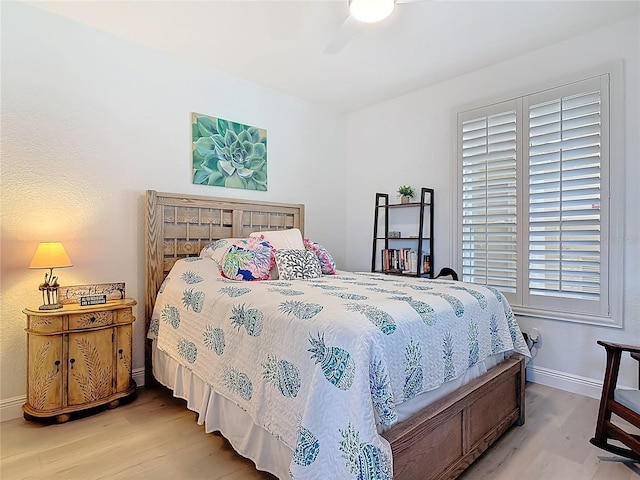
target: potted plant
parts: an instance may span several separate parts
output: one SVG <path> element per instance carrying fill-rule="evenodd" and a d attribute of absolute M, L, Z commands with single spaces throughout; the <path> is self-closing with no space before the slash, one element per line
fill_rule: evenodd
<path fill-rule="evenodd" d="M 401 199 L 401 203 L 405 204 L 409 203 L 410 199 L 414 197 L 415 195 L 415 191 L 413 187 L 406 185 L 402 185 L 398 188 L 397 192 Z"/>

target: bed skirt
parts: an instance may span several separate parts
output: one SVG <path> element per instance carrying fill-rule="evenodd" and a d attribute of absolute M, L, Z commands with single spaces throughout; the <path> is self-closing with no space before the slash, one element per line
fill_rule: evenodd
<path fill-rule="evenodd" d="M 154 376 L 159 383 L 172 390 L 174 397 L 186 400 L 188 408 L 198 414 L 197 423 L 204 426 L 207 433 L 220 432 L 240 455 L 251 460 L 259 470 L 268 472 L 283 480 L 290 479 L 289 466 L 293 453 L 291 449 L 277 440 L 266 430 L 255 424 L 249 416 L 233 402 L 215 392 L 204 380 L 163 352 L 157 349 L 153 341 L 152 355 Z M 504 359 L 504 354 L 499 354 L 490 357 L 471 368 L 462 376 L 447 383 L 436 389 L 421 394 L 409 401 L 397 406 L 399 421 L 408 418 L 428 405 L 442 398 L 473 379 L 481 375 Z"/>

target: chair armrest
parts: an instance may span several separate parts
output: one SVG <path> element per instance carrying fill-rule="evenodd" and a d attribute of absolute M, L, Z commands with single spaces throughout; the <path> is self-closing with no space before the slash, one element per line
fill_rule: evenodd
<path fill-rule="evenodd" d="M 621 344 L 599 340 L 596 342 L 604 347 L 608 350 L 614 350 L 625 351 L 637 354 L 640 354 L 640 346 L 636 346 Z"/>
<path fill-rule="evenodd" d="M 447 276 L 451 276 L 453 281 L 457 281 L 459 280 L 457 272 L 455 272 L 452 268 L 448 267 L 443 267 L 438 274 L 434 277 L 432 278 L 436 279 L 440 277 Z"/>

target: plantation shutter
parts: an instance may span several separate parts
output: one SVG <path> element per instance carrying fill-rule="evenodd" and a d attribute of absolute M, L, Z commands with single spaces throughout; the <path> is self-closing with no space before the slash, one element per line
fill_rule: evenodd
<path fill-rule="evenodd" d="M 611 263 L 618 265 L 621 260 L 620 252 L 611 249 L 616 237 L 616 216 L 612 217 L 610 194 L 610 74 L 605 74 L 491 105 L 458 113 L 459 208 L 462 261 L 460 268 L 463 281 L 496 287 L 504 294 L 517 313 L 593 323 L 611 324 L 612 311 L 619 312 L 621 296 L 612 297 Z"/>
<path fill-rule="evenodd" d="M 515 102 L 506 102 L 498 105 L 461 114 L 460 128 L 462 172 L 462 279 L 468 282 L 484 284 L 500 289 L 504 293 L 515 293 L 517 280 L 517 203 L 516 199 L 517 117 Z"/>
<path fill-rule="evenodd" d="M 606 217 L 600 213 L 608 209 L 608 191 L 603 183 L 603 144 L 607 116 L 603 114 L 603 101 L 607 99 L 607 82 L 600 77 L 530 96 L 525 104 L 528 108 L 528 237 L 528 283 L 526 303 L 533 307 L 562 309 L 570 311 L 591 312 L 606 294 L 607 281 L 602 278 L 607 266 L 607 251 L 603 239 L 608 230 Z M 595 310 L 607 310 L 603 307 Z"/>

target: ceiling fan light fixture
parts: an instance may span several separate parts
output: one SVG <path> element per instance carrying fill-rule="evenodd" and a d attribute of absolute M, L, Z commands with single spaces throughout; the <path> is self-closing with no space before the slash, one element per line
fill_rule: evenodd
<path fill-rule="evenodd" d="M 395 4 L 395 0 L 349 0 L 349 5 L 350 13 L 356 20 L 367 23 L 373 23 L 381 21 L 388 17 L 393 11 Z"/>

